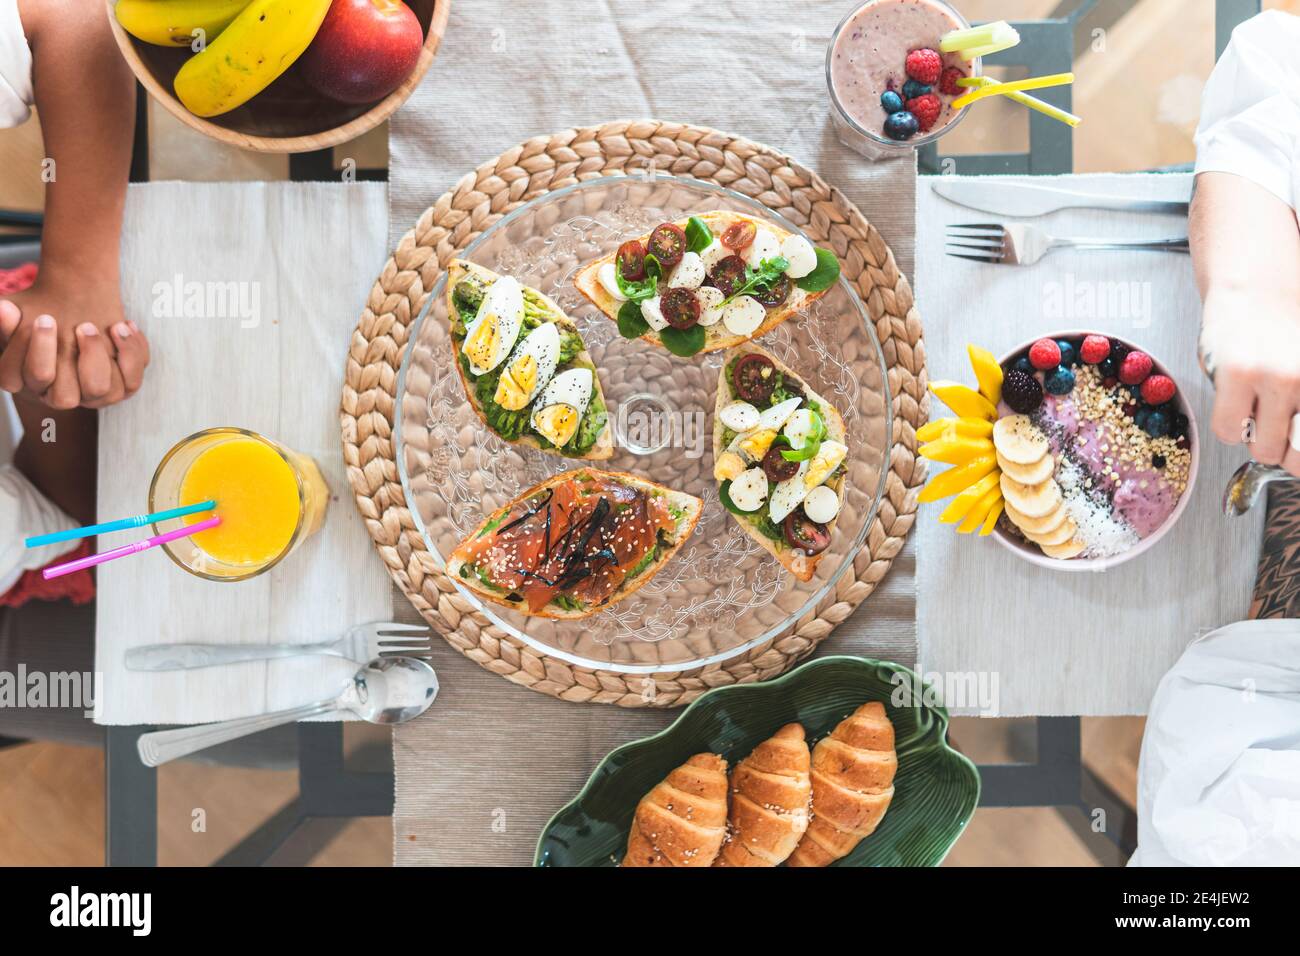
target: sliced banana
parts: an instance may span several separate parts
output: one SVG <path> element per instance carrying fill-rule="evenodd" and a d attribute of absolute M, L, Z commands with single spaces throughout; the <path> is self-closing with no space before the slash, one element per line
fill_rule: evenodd
<path fill-rule="evenodd" d="M 1013 523 L 1024 533 L 1043 534 L 1048 533 L 1056 528 L 1068 518 L 1067 512 L 1063 504 L 1048 515 L 1037 518 L 1032 518 L 1020 512 L 1008 501 L 1004 498 L 1003 502 L 1006 513 Z"/>
<path fill-rule="evenodd" d="M 996 449 L 1008 460 L 1016 464 L 1030 465 L 1042 459 L 1049 452 L 1049 444 L 1046 436 L 1026 415 L 1011 415 L 999 419 L 994 425 L 993 438 Z"/>
<path fill-rule="evenodd" d="M 1062 495 L 1059 487 L 1054 480 L 1048 480 L 1035 485 L 1024 485 L 1004 473 L 999 481 L 1004 499 L 1019 512 L 1031 518 L 1048 516 L 1062 503 Z"/>
<path fill-rule="evenodd" d="M 1031 485 L 1036 485 L 1052 477 L 1055 469 L 1055 461 L 1053 456 L 1049 454 L 1043 456 L 1038 462 L 1031 464 L 1021 464 L 1013 462 L 1006 458 L 999 451 L 997 458 L 1001 471 L 1022 484 Z"/>
<path fill-rule="evenodd" d="M 1067 517 L 1056 529 L 1042 534 L 1026 533 L 1028 539 L 1041 547 L 1054 546 L 1064 544 L 1074 537 L 1077 530 L 1075 522 Z"/>
<path fill-rule="evenodd" d="M 1071 539 L 1063 544 L 1053 545 L 1044 545 L 1040 546 L 1043 553 L 1050 557 L 1063 560 L 1073 558 L 1082 553 L 1085 547 L 1084 543 L 1076 539 Z"/>

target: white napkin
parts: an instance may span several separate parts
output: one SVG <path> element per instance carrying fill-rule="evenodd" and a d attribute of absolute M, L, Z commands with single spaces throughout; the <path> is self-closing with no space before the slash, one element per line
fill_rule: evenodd
<path fill-rule="evenodd" d="M 1151 705 L 1139 766 L 1139 847 L 1130 861 L 1131 866 L 1188 865 L 1295 865 L 1300 862 L 1300 620 L 1252 620 L 1226 626 L 1193 643 L 1161 682 Z"/>

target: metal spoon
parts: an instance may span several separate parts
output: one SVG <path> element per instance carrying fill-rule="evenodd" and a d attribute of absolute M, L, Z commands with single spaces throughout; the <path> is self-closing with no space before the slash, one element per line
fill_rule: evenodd
<path fill-rule="evenodd" d="M 434 669 L 426 662 L 411 658 L 394 657 L 376 659 L 360 669 L 336 697 L 269 714 L 144 734 L 138 740 L 138 752 L 144 765 L 156 766 L 209 747 L 284 724 L 337 711 L 348 711 L 373 724 L 393 724 L 405 722 L 425 712 L 437 696 L 439 685 Z"/>
<path fill-rule="evenodd" d="M 1273 481 L 1292 479 L 1296 478 L 1282 467 L 1262 465 L 1252 460 L 1244 463 L 1234 473 L 1224 493 L 1222 508 L 1227 517 L 1244 515 L 1255 503 L 1265 486 Z"/>

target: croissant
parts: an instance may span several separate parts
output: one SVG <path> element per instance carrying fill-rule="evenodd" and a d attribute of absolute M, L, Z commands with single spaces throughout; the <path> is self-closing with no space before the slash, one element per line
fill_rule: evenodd
<path fill-rule="evenodd" d="M 760 744 L 734 768 L 731 779 L 732 794 L 728 839 L 713 866 L 742 867 L 777 866 L 787 858 L 799 842 L 809 823 L 810 781 L 810 755 L 803 728 L 796 722 L 783 727 L 772 737 Z"/>
<path fill-rule="evenodd" d="M 716 754 L 702 753 L 694 756 L 673 770 L 640 801 L 636 809 L 622 867 L 708 867 L 714 862 L 725 837 L 727 813 L 727 762 Z"/>
<path fill-rule="evenodd" d="M 881 702 L 868 702 L 838 724 L 831 734 L 816 744 L 812 759 L 812 820 L 788 862 L 789 866 L 824 867 L 849 854 L 861 840 L 873 832 L 885 814 L 894 792 L 893 782 L 897 766 L 894 729 Z"/>

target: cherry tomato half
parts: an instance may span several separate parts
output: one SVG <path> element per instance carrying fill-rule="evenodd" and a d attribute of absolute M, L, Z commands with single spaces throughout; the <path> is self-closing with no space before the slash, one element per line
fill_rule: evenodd
<path fill-rule="evenodd" d="M 777 482 L 784 481 L 794 477 L 798 472 L 800 463 L 788 461 L 781 455 L 780 447 L 772 446 L 767 452 L 762 461 L 761 466 L 766 476 L 771 480 Z"/>
<path fill-rule="evenodd" d="M 770 359 L 758 353 L 749 353 L 738 360 L 733 368 L 732 375 L 733 385 L 739 397 L 749 402 L 766 404 L 770 399 L 775 387 L 776 377 L 775 367 Z"/>
<path fill-rule="evenodd" d="M 756 233 L 756 226 L 751 222 L 742 220 L 734 223 L 725 230 L 720 240 L 723 245 L 734 252 L 739 252 L 748 247 L 754 240 Z"/>
<path fill-rule="evenodd" d="M 746 266 L 743 260 L 738 256 L 733 255 L 724 258 L 717 262 L 709 276 L 710 283 L 724 293 L 725 296 L 731 296 L 745 282 Z"/>
<path fill-rule="evenodd" d="M 788 544 L 793 548 L 801 550 L 808 556 L 813 556 L 822 552 L 828 547 L 830 540 L 829 532 L 826 525 L 811 521 L 800 507 L 787 516 L 783 524 L 783 534 Z"/>
<path fill-rule="evenodd" d="M 619 246 L 616 256 L 616 266 L 623 279 L 630 282 L 641 281 L 646 278 L 646 249 L 639 240 L 631 240 Z"/>
<path fill-rule="evenodd" d="M 692 290 L 680 287 L 667 289 L 661 296 L 660 306 L 663 317 L 672 327 L 683 330 L 691 328 L 697 324 L 701 311 L 699 301 Z"/>
<path fill-rule="evenodd" d="M 758 289 L 753 292 L 754 297 L 767 308 L 771 309 L 779 306 L 787 300 L 793 287 L 793 283 L 788 276 L 782 274 L 766 289 Z"/>
<path fill-rule="evenodd" d="M 662 223 L 651 232 L 648 242 L 648 250 L 661 264 L 667 270 L 680 262 L 687 248 L 687 240 L 683 228 L 671 223 Z"/>

